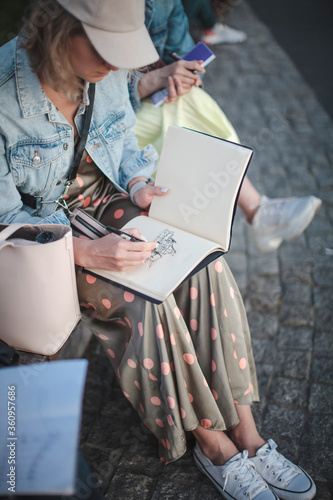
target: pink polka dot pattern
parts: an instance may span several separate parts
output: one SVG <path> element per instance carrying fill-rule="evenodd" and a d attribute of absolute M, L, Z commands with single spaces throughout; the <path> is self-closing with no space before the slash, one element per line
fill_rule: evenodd
<path fill-rule="evenodd" d="M 233 287 L 230 287 L 230 295 L 233 300 L 234 298 L 234 291 Z"/>
<path fill-rule="evenodd" d="M 215 297 L 213 292 L 210 297 L 210 302 L 213 308 L 214 306 L 215 308 L 216 303 L 215 302 Z"/>
<path fill-rule="evenodd" d="M 131 329 L 131 324 L 129 319 L 126 317 L 124 317 L 124 319 Z"/>
<path fill-rule="evenodd" d="M 191 365 L 194 363 L 194 359 L 195 360 L 193 355 L 189 353 L 184 353 L 183 356 L 184 361 L 190 365 Z"/>
<path fill-rule="evenodd" d="M 168 398 L 167 396 L 167 400 L 170 408 L 171 409 L 175 408 L 176 404 L 175 400 L 173 400 L 175 399 L 169 396 Z"/>
<path fill-rule="evenodd" d="M 188 331 L 187 331 L 185 335 L 186 335 L 187 342 L 190 343 L 191 343 L 191 337 Z"/>
<path fill-rule="evenodd" d="M 213 373 L 215 370 L 216 372 L 216 364 L 214 360 L 212 360 L 211 365 Z"/>
<path fill-rule="evenodd" d="M 191 404 L 192 403 L 194 399 L 192 395 L 193 394 L 188 393 Z"/>
<path fill-rule="evenodd" d="M 89 302 L 88 304 L 89 308 L 91 308 L 95 310 L 96 310 L 96 306 L 93 304 Z"/>
<path fill-rule="evenodd" d="M 166 446 L 169 451 L 171 448 L 171 447 L 170 443 L 168 439 L 166 439 Z"/>
<path fill-rule="evenodd" d="M 171 333 L 170 336 L 170 340 L 171 344 L 175 346 L 176 344 L 175 338 L 173 333 Z"/>
<path fill-rule="evenodd" d="M 241 358 L 239 362 L 239 365 L 241 369 L 245 369 L 247 365 L 247 362 L 245 358 Z"/>
<path fill-rule="evenodd" d="M 98 337 L 103 340 L 108 340 L 108 337 L 102 334 L 98 334 Z"/>
<path fill-rule="evenodd" d="M 198 323 L 196 319 L 191 319 L 190 322 L 190 326 L 193 331 L 197 331 L 198 327 Z"/>
<path fill-rule="evenodd" d="M 115 354 L 114 351 L 108 348 L 107 351 L 111 358 L 115 358 Z"/>
<path fill-rule="evenodd" d="M 144 408 L 141 402 L 140 404 L 140 408 L 142 412 L 143 414 L 144 412 Z"/>
<path fill-rule="evenodd" d="M 186 389 L 187 387 L 187 383 L 185 379 L 184 380 L 184 385 Z"/>
<path fill-rule="evenodd" d="M 170 426 L 174 425 L 174 422 L 171 415 L 169 413 L 167 416 L 167 421 Z"/>
<path fill-rule="evenodd" d="M 111 304 L 110 300 L 106 299 L 104 299 L 103 298 L 102 303 L 106 309 L 110 309 L 111 308 Z"/>
<path fill-rule="evenodd" d="M 170 372 L 170 367 L 169 363 L 165 362 L 162 362 L 161 365 L 161 370 L 164 376 L 168 375 Z"/>
<path fill-rule="evenodd" d="M 208 387 L 208 384 L 204 376 L 203 378 L 203 382 L 206 387 Z"/>
<path fill-rule="evenodd" d="M 181 313 L 178 307 L 175 307 L 174 310 L 175 315 L 177 319 L 179 319 L 181 315 Z"/>
<path fill-rule="evenodd" d="M 212 422 L 208 419 L 201 419 L 201 423 L 200 421 L 202 427 L 206 428 L 210 428 L 212 426 Z"/>
<path fill-rule="evenodd" d="M 86 159 L 87 163 L 92 163 L 93 160 L 92 159 L 88 154 Z"/>
<path fill-rule="evenodd" d="M 157 396 L 153 396 L 151 399 L 152 404 L 156 406 L 160 406 L 161 405 L 161 401 Z"/>
<path fill-rule="evenodd" d="M 136 380 L 135 379 L 134 383 L 136 387 L 140 390 L 141 390 L 141 388 L 140 383 Z"/>
<path fill-rule="evenodd" d="M 211 330 L 211 336 L 212 340 L 216 340 L 217 336 L 217 332 L 213 327 Z"/>
<path fill-rule="evenodd" d="M 226 308 L 224 310 L 224 316 L 227 317 L 228 317 L 228 316 Z"/>
<path fill-rule="evenodd" d="M 120 219 L 124 214 L 124 210 L 120 209 L 119 209 L 115 211 L 114 214 L 114 218 L 116 219 Z"/>
<path fill-rule="evenodd" d="M 193 301 L 194 300 L 198 297 L 198 291 L 196 287 L 191 287 L 190 290 L 190 297 Z"/>
<path fill-rule="evenodd" d="M 91 204 L 95 207 L 96 207 L 100 205 L 102 200 L 100 199 L 102 198 L 98 198 Z"/>
<path fill-rule="evenodd" d="M 236 350 L 234 350 L 233 355 L 234 358 L 237 359 L 238 359 L 237 355 Z"/>
<path fill-rule="evenodd" d="M 124 300 L 128 303 L 134 302 L 133 301 L 135 297 L 134 294 L 130 293 L 132 292 L 125 291 L 124 294 Z"/>
<path fill-rule="evenodd" d="M 149 370 L 153 368 L 154 367 L 154 363 L 152 359 L 150 358 L 146 358 L 143 360 L 143 364 L 145 368 Z"/>
<path fill-rule="evenodd" d="M 158 324 L 156 327 L 156 332 L 157 336 L 159 339 L 163 339 L 164 337 L 164 332 L 162 324 Z"/>
<path fill-rule="evenodd" d="M 86 279 L 87 283 L 92 284 L 96 282 L 97 278 L 88 274 L 87 273 Z"/>
<path fill-rule="evenodd" d="M 138 323 L 138 328 L 140 336 L 143 336 L 144 333 L 143 328 L 143 323 L 141 322 Z"/>
<path fill-rule="evenodd" d="M 91 201 L 91 199 L 88 195 L 88 197 L 84 199 L 83 207 L 85 208 L 89 206 Z"/>
<path fill-rule="evenodd" d="M 132 359 L 128 359 L 127 362 L 128 365 L 132 368 L 136 368 L 137 366 L 137 365 Z"/>
<path fill-rule="evenodd" d="M 235 335 L 232 333 L 231 332 L 231 336 L 233 343 L 234 343 L 236 339 Z"/>
<path fill-rule="evenodd" d="M 216 262 L 214 267 L 215 267 L 216 272 L 221 273 L 223 270 L 223 266 L 221 262 L 219 261 Z"/>
<path fill-rule="evenodd" d="M 164 426 L 164 424 L 162 420 L 160 419 L 155 419 L 156 424 L 160 427 L 163 428 Z"/>
<path fill-rule="evenodd" d="M 109 199 L 111 195 L 109 193 L 108 195 L 104 197 L 102 201 L 104 202 L 102 203 L 107 203 L 107 202 Z"/>
<path fill-rule="evenodd" d="M 182 408 L 180 408 L 181 414 L 182 419 L 186 418 L 186 413 L 184 409 Z"/>
<path fill-rule="evenodd" d="M 83 187 L 84 183 L 81 177 L 77 176 L 76 175 L 76 180 L 80 187 Z"/>
<path fill-rule="evenodd" d="M 124 391 L 122 391 L 125 396 L 125 397 L 129 398 L 130 396 Z"/>
<path fill-rule="evenodd" d="M 173 372 L 175 372 L 174 362 L 172 360 L 170 364 L 171 370 Z"/>
<path fill-rule="evenodd" d="M 158 379 L 151 373 L 149 373 L 149 378 L 153 381 L 157 381 Z"/>
<path fill-rule="evenodd" d="M 218 395 L 216 391 L 213 389 L 212 392 L 214 399 L 217 400 L 218 399 Z"/>

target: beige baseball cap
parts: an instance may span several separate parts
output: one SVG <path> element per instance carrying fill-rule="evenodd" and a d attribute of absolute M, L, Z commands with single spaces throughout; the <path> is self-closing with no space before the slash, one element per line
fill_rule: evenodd
<path fill-rule="evenodd" d="M 95 49 L 106 62 L 117 67 L 131 69 L 143 67 L 156 61 L 159 57 L 144 23 L 145 0 L 57 0 L 61 6 L 82 22 L 83 27 Z"/>

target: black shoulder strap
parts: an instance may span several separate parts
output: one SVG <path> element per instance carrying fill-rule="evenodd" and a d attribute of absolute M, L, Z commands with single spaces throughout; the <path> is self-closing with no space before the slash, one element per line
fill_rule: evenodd
<path fill-rule="evenodd" d="M 82 134 L 79 142 L 76 149 L 73 164 L 68 176 L 69 181 L 75 179 L 85 147 L 90 126 L 92 114 L 95 95 L 95 83 L 90 83 L 88 92 L 89 98 L 89 105 L 86 111 L 84 120 L 84 124 Z"/>

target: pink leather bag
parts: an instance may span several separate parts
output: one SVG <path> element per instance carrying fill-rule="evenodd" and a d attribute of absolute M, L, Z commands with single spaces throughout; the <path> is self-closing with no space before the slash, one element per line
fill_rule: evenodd
<path fill-rule="evenodd" d="M 48 356 L 55 354 L 64 344 L 81 317 L 77 293 L 74 261 L 72 232 L 69 226 L 61 225 L 34 225 L 16 223 L 8 225 L 0 225 L 0 338 L 16 349 Z"/>

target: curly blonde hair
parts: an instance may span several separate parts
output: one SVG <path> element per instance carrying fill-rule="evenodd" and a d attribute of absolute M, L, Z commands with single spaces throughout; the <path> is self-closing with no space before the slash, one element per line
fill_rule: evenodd
<path fill-rule="evenodd" d="M 26 12 L 22 32 L 23 41 L 22 46 L 27 50 L 33 71 L 44 81 L 48 83 L 54 90 L 63 92 L 74 103 L 79 104 L 82 98 L 82 93 L 84 86 L 84 82 L 75 75 L 69 60 L 69 53 L 71 45 L 71 40 L 74 35 L 81 34 L 85 34 L 81 22 L 69 13 L 55 0 L 35 0 Z"/>

